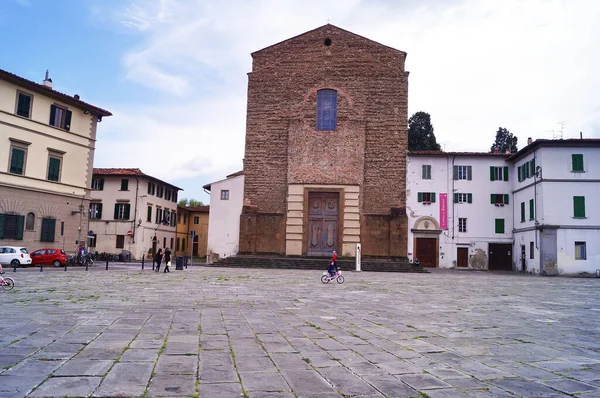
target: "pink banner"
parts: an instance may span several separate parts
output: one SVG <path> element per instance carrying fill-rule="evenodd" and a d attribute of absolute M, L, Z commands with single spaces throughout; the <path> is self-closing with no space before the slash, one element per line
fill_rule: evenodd
<path fill-rule="evenodd" d="M 443 231 L 448 229 L 448 204 L 447 193 L 440 193 L 440 198 L 439 202 L 440 210 L 439 215 L 440 213 L 440 227 Z"/>

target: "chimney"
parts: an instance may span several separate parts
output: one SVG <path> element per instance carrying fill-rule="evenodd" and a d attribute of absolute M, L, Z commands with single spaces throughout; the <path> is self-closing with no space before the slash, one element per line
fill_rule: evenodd
<path fill-rule="evenodd" d="M 74 99 L 79 100 L 80 100 L 80 96 L 77 94 L 75 94 L 74 97 Z"/>
<path fill-rule="evenodd" d="M 494 154 L 499 154 L 499 148 L 498 147 L 494 147 Z"/>
<path fill-rule="evenodd" d="M 52 89 L 52 80 L 53 79 L 49 78 L 49 72 L 50 71 L 46 70 L 45 78 L 43 82 L 43 85 L 48 88 Z"/>
<path fill-rule="evenodd" d="M 531 145 L 532 143 L 533 142 L 531 137 L 528 137 L 527 141 L 527 145 Z"/>

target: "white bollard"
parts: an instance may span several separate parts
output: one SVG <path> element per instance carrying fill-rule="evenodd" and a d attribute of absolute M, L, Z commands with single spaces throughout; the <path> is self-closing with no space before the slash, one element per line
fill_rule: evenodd
<path fill-rule="evenodd" d="M 362 244 L 358 243 L 356 245 L 356 255 L 355 259 L 356 263 L 356 271 L 361 271 L 361 245 Z"/>

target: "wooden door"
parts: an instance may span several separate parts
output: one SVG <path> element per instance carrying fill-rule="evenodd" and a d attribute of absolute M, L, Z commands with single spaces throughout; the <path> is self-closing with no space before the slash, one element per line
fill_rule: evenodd
<path fill-rule="evenodd" d="M 421 267 L 437 267 L 437 239 L 433 238 L 416 238 L 416 257 L 420 262 Z"/>
<path fill-rule="evenodd" d="M 526 249 L 525 245 L 521 245 L 521 270 L 522 272 L 526 272 L 527 268 L 526 267 Z"/>
<path fill-rule="evenodd" d="M 308 203 L 308 254 L 312 256 L 330 256 L 333 250 L 337 251 L 338 229 L 339 205 L 339 193 L 325 192 L 309 192 Z"/>
<path fill-rule="evenodd" d="M 512 244 L 495 244 L 489 243 L 489 270 L 512 270 Z"/>
<path fill-rule="evenodd" d="M 459 247 L 458 249 L 457 247 L 457 267 L 468 267 L 468 248 Z"/>

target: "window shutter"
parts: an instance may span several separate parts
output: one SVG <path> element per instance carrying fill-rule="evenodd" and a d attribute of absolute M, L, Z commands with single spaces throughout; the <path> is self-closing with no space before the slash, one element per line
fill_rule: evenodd
<path fill-rule="evenodd" d="M 490 194 L 490 198 L 491 202 L 489 203 L 494 204 L 495 204 L 495 194 Z"/>
<path fill-rule="evenodd" d="M 418 192 L 418 202 L 423 202 L 423 194 L 422 192 Z"/>
<path fill-rule="evenodd" d="M 583 162 L 583 155 L 581 154 L 572 154 L 572 171 L 584 171 Z"/>
<path fill-rule="evenodd" d="M 129 220 L 130 216 L 130 204 L 125 204 L 124 207 L 124 219 Z"/>
<path fill-rule="evenodd" d="M 530 220 L 533 220 L 534 218 L 534 200 L 532 199 L 530 199 L 529 204 L 529 216 Z"/>
<path fill-rule="evenodd" d="M 503 180 L 505 181 L 509 181 L 509 170 L 508 166 L 504 166 L 503 169 Z"/>
<path fill-rule="evenodd" d="M 1 214 L 0 212 L 0 239 L 4 239 L 4 224 L 5 226 L 4 219 L 4 214 Z"/>
<path fill-rule="evenodd" d="M 525 220 L 525 202 L 521 202 L 520 210 L 521 212 L 521 222 L 524 222 Z"/>
<path fill-rule="evenodd" d="M 55 120 L 56 108 L 58 108 L 54 105 L 51 105 L 50 114 L 49 124 L 53 126 L 55 125 Z"/>
<path fill-rule="evenodd" d="M 422 179 L 426 179 L 427 178 L 426 175 L 426 165 L 422 165 Z"/>
<path fill-rule="evenodd" d="M 536 170 L 535 163 L 535 158 L 533 158 L 531 162 L 531 175 L 534 176 L 536 171 L 535 168 Z"/>
<path fill-rule="evenodd" d="M 472 195 L 473 194 L 469 193 L 467 195 L 467 201 L 468 203 L 472 203 Z"/>
<path fill-rule="evenodd" d="M 118 218 L 119 208 L 119 204 L 115 204 L 114 209 L 114 219 L 117 220 Z"/>
<path fill-rule="evenodd" d="M 454 193 L 454 203 L 458 203 L 458 193 Z"/>
<path fill-rule="evenodd" d="M 13 148 L 12 151 L 12 155 L 10 169 L 10 173 L 17 174 L 23 174 L 24 164 L 24 156 L 25 152 L 21 149 Z"/>
<path fill-rule="evenodd" d="M 49 229 L 49 234 L 48 232 L 49 238 L 48 242 L 54 242 L 55 240 L 55 239 L 56 219 L 48 219 Z"/>
<path fill-rule="evenodd" d="M 504 204 L 508 205 L 509 203 L 509 196 L 508 194 L 504 194 Z"/>
<path fill-rule="evenodd" d="M 23 239 L 23 235 L 24 227 L 25 216 L 23 216 L 19 215 L 17 219 L 16 238 L 14 239 L 18 240 L 22 240 Z"/>
<path fill-rule="evenodd" d="M 490 181 L 494 181 L 495 179 L 495 170 L 494 166 L 490 166 Z"/>
<path fill-rule="evenodd" d="M 585 217 L 585 197 L 581 196 L 575 196 L 574 198 L 573 196 L 574 208 L 574 217 L 581 217 L 581 218 Z"/>
<path fill-rule="evenodd" d="M 529 174 L 530 168 L 530 163 L 528 162 L 523 165 L 524 177 L 526 179 L 530 177 L 530 172 Z"/>
<path fill-rule="evenodd" d="M 29 118 L 30 116 L 29 114 L 31 102 L 31 97 L 28 95 L 24 95 L 26 94 L 19 93 L 18 98 L 17 115 Z"/>
<path fill-rule="evenodd" d="M 99 190 L 103 190 L 104 183 L 104 179 L 100 179 L 99 184 Z"/>
<path fill-rule="evenodd" d="M 453 178 L 454 180 L 458 180 L 458 166 L 453 166 Z"/>
<path fill-rule="evenodd" d="M 152 207 L 150 206 L 148 206 L 147 211 L 147 222 L 151 222 L 152 218 Z"/>
<path fill-rule="evenodd" d="M 472 166 L 467 166 L 467 178 L 468 180 L 472 180 Z"/>
<path fill-rule="evenodd" d="M 495 219 L 495 232 L 498 233 L 504 233 L 504 219 Z"/>
<path fill-rule="evenodd" d="M 431 202 L 434 203 L 436 202 L 436 193 L 432 192 L 431 195 Z"/>
<path fill-rule="evenodd" d="M 97 219 L 101 219 L 102 215 L 102 203 L 98 203 L 96 207 L 97 211 Z"/>
<path fill-rule="evenodd" d="M 64 128 L 66 129 L 64 130 L 70 131 L 70 127 L 72 115 L 72 111 L 68 110 L 66 110 L 65 124 Z"/>

